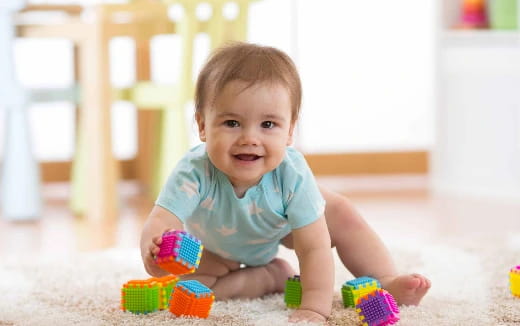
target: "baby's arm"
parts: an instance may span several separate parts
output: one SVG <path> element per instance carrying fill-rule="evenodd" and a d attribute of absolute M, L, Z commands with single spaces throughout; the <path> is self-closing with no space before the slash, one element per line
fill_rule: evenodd
<path fill-rule="evenodd" d="M 165 231 L 173 229 L 176 230 L 183 230 L 183 225 L 179 218 L 167 210 L 159 206 L 154 206 L 143 227 L 140 244 L 142 258 L 146 271 L 151 275 L 157 277 L 167 275 L 168 273 L 157 266 L 154 261 L 154 256 L 158 255 L 160 243 L 162 239 L 162 235 Z"/>
<path fill-rule="evenodd" d="M 299 260 L 302 289 L 302 300 L 299 309 L 292 314 L 290 318 L 290 322 L 304 321 L 324 321 L 331 313 L 333 295 L 334 279 L 334 274 L 333 261 L 331 249 L 331 242 L 325 218 L 323 216 L 313 223 L 304 227 L 293 230 L 293 240 L 294 248 Z"/>

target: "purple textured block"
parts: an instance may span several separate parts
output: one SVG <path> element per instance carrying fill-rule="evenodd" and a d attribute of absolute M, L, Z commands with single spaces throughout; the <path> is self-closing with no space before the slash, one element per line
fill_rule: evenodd
<path fill-rule="evenodd" d="M 381 289 L 378 289 L 358 299 L 358 302 L 356 306 L 356 310 L 364 326 L 384 326 L 396 323 L 399 319 L 399 309 L 392 295 L 385 290 Z"/>

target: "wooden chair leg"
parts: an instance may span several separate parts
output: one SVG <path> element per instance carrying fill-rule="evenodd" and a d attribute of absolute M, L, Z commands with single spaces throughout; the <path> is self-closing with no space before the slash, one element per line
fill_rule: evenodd
<path fill-rule="evenodd" d="M 159 149 L 160 129 L 160 123 L 162 115 L 162 112 L 157 110 L 140 110 L 138 113 L 138 148 L 136 160 L 136 173 L 137 179 L 145 196 L 152 200 L 156 199 L 152 197 L 153 189 L 154 170 L 156 167 L 154 164 L 154 158 L 156 158 Z"/>
<path fill-rule="evenodd" d="M 150 197 L 151 193 L 153 176 L 153 158 L 156 157 L 158 149 L 157 144 L 159 137 L 158 131 L 161 116 L 159 111 L 153 110 L 148 110 L 145 108 L 138 108 L 138 120 L 137 143 L 138 147 L 136 161 L 136 173 L 138 181 L 144 194 Z M 135 38 L 136 46 L 136 77 L 138 81 L 149 81 L 151 77 L 150 38 L 141 38 Z"/>
<path fill-rule="evenodd" d="M 118 216 L 118 196 L 117 185 L 119 178 L 119 168 L 112 152 L 111 129 L 111 88 L 109 75 L 108 40 L 107 29 L 102 18 L 102 13 L 98 6 L 97 13 L 99 20 L 89 31 L 81 48 L 81 74 L 83 90 L 82 96 L 83 102 L 80 129 L 80 133 L 83 132 L 83 138 L 85 155 L 83 159 L 85 168 L 78 173 L 84 173 L 86 178 L 85 189 L 87 201 L 86 214 L 89 219 L 111 219 Z"/>
<path fill-rule="evenodd" d="M 164 110 L 162 119 L 161 119 L 159 151 L 156 158 L 157 166 L 152 191 L 153 197 L 157 197 L 164 183 L 177 163 L 185 154 L 189 147 L 189 138 L 183 106 L 180 104 L 173 107 L 169 107 Z M 179 109 L 181 106 L 183 109 Z"/>
<path fill-rule="evenodd" d="M 85 168 L 86 150 L 84 142 L 84 133 L 80 124 L 82 111 L 79 105 L 75 108 L 76 118 L 74 123 L 75 127 L 75 152 L 72 161 L 72 165 L 70 177 L 71 193 L 69 202 L 69 206 L 72 212 L 76 215 L 81 215 L 85 214 L 86 204 L 86 184 L 85 186 L 86 179 Z M 79 84 L 81 77 L 81 53 L 77 44 L 74 44 L 73 53 L 74 71 L 73 69 L 75 84 Z"/>

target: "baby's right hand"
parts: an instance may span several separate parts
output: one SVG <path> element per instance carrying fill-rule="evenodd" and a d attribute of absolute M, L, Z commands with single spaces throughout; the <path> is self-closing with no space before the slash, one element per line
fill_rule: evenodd
<path fill-rule="evenodd" d="M 314 311 L 310 310 L 303 309 L 299 309 L 295 311 L 294 311 L 289 318 L 289 323 L 305 322 L 316 323 L 324 324 L 326 322 L 326 318 L 322 315 Z"/>
<path fill-rule="evenodd" d="M 155 258 L 158 254 L 160 250 L 159 246 L 162 242 L 162 234 L 161 236 L 157 236 L 153 238 L 151 243 L 149 246 L 148 251 L 145 255 L 144 259 L 144 263 L 146 271 L 151 275 L 155 277 L 160 277 L 165 276 L 170 274 L 170 273 L 160 268 L 155 262 Z"/>

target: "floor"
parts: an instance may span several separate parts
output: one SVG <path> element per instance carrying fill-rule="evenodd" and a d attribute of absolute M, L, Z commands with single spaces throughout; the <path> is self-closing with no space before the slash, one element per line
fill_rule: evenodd
<path fill-rule="evenodd" d="M 428 179 L 424 176 L 414 176 L 356 177 L 325 177 L 317 179 L 320 184 L 348 196 L 362 214 L 387 243 L 394 245 L 406 245 L 407 241 L 417 243 L 417 239 L 431 239 L 441 235 L 455 238 L 461 235 L 495 236 L 520 229 L 520 203 L 490 202 L 480 199 L 444 198 L 432 196 L 428 190 Z M 45 206 L 41 219 L 31 222 L 11 222 L 0 218 L 0 257 L 8 255 L 22 255 L 28 251 L 34 254 L 71 255 L 78 252 L 97 250 L 108 248 L 137 248 L 142 225 L 153 203 L 140 195 L 138 185 L 128 181 L 120 186 L 121 200 L 121 213 L 119 219 L 112 221 L 90 221 L 73 216 L 67 207 L 69 185 L 60 183 L 43 185 Z"/>

